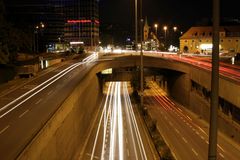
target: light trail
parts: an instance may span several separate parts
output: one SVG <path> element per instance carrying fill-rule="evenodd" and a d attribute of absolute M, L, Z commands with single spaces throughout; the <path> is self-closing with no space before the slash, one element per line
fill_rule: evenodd
<path fill-rule="evenodd" d="M 142 160 L 147 160 L 147 158 L 142 139 L 139 131 L 137 122 L 135 117 L 127 87 L 127 82 L 110 82 L 108 88 L 105 102 L 103 106 L 101 116 L 99 121 L 95 138 L 91 155 L 91 160 L 93 160 L 96 155 L 96 147 L 101 139 L 102 140 L 101 149 L 101 160 L 120 160 L 129 159 L 130 156 L 137 160 L 141 159 Z M 125 122 L 127 125 L 126 127 L 131 131 L 127 132 L 123 126 L 123 116 L 125 113 L 127 121 Z M 133 155 L 129 154 L 129 148 L 124 149 L 129 146 L 132 146 L 133 151 Z M 127 142 L 127 144 L 124 144 L 127 137 L 124 136 L 129 136 L 130 141 Z M 107 136 L 108 132 L 110 135 Z"/>
<path fill-rule="evenodd" d="M 83 64 L 88 63 L 93 61 L 98 57 L 97 54 L 96 54 L 88 56 L 91 58 L 88 58 L 87 56 L 87 60 L 83 62 L 80 62 L 73 64 L 57 74 L 48 79 L 42 83 L 35 87 L 29 91 L 25 93 L 9 103 L 5 105 L 1 108 L 0 107 L 0 112 L 2 112 L 6 109 L 7 111 L 0 115 L 0 118 L 2 118 L 25 102 L 43 90 L 70 72 L 79 66 Z M 18 103 L 17 104 L 8 110 L 8 108 L 14 104 L 16 103 Z M 21 102 L 18 102 L 19 101 Z"/>
<path fill-rule="evenodd" d="M 103 118 L 103 116 L 107 107 L 108 100 L 110 95 L 110 90 L 112 90 L 112 82 L 110 82 L 110 84 L 108 88 L 106 100 L 104 105 L 103 112 L 102 112 L 98 126 L 97 132 L 95 138 L 93 147 L 91 155 L 91 160 L 93 160 L 95 152 L 95 150 L 97 142 L 98 137 L 100 130 L 101 125 Z M 104 133 L 104 137 L 105 135 L 107 133 Z"/>
<path fill-rule="evenodd" d="M 118 86 L 118 132 L 119 130 L 118 134 L 119 140 L 118 138 L 119 144 L 119 160 L 123 160 L 124 147 L 123 144 L 124 140 L 123 135 L 123 117 L 122 119 L 123 115 L 122 111 L 121 96 L 121 89 L 120 91 L 121 87 L 120 82 L 117 82 Z"/>
<path fill-rule="evenodd" d="M 127 107 L 129 108 L 130 114 L 132 116 L 130 116 L 132 120 L 132 122 L 134 125 L 135 133 L 137 138 L 138 144 L 138 146 L 140 149 L 141 156 L 143 160 L 147 160 L 147 158 L 144 146 L 142 140 L 139 130 L 135 116 L 131 102 L 130 97 L 128 91 L 126 82 L 124 82 L 125 93 L 126 93 L 125 95 L 128 103 Z"/>
<path fill-rule="evenodd" d="M 155 96 L 153 97 L 161 106 L 162 107 L 168 112 L 168 111 L 172 111 L 173 114 L 176 114 L 175 118 L 176 117 L 182 118 L 181 119 L 181 121 L 183 121 L 185 125 L 189 127 L 189 130 L 191 130 L 198 135 L 199 139 L 202 139 L 202 141 L 207 143 L 208 145 L 208 141 L 205 141 L 205 139 L 208 139 L 208 135 L 199 125 L 194 122 L 193 122 L 191 118 L 184 114 L 184 112 L 180 111 L 178 107 L 181 107 L 177 104 L 173 105 L 173 103 L 171 99 L 167 98 L 167 96 L 165 92 L 161 89 L 159 87 L 155 87 L 158 85 L 152 82 L 151 83 L 151 88 L 154 93 Z M 218 143 L 218 154 L 222 154 L 225 153 L 224 149 Z M 175 129 L 179 134 L 181 133 Z M 221 153 L 222 152 L 224 153 Z"/>
<path fill-rule="evenodd" d="M 98 53 L 96 52 L 94 52 L 94 53 L 87 57 L 82 60 L 82 62 L 87 63 L 95 61 L 98 57 Z"/>

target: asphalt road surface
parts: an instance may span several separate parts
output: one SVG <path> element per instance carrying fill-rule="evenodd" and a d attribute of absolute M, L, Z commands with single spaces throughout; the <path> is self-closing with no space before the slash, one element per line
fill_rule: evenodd
<path fill-rule="evenodd" d="M 172 151 L 174 156 L 179 160 L 205 160 L 209 158 L 207 156 L 208 152 L 208 128 L 197 120 L 191 117 L 192 116 L 176 103 L 170 99 L 166 93 L 154 82 L 148 82 L 150 89 L 145 91 L 146 95 L 145 100 L 148 110 L 152 117 L 157 120 L 157 126 L 161 132 L 161 134 Z M 218 156 L 217 154 L 219 160 L 240 160 L 240 146 L 228 139 L 219 133 L 218 140 Z"/>
<path fill-rule="evenodd" d="M 35 79 L 32 81 L 5 95 L 1 97 L 0 102 L 0 159 L 5 160 L 15 159 L 44 125 L 51 117 L 59 107 L 65 98 L 69 96 L 75 87 L 80 81 L 88 70 L 90 69 L 97 57 L 95 55 L 91 56 L 87 58 L 80 62 L 72 62 L 61 67 Z"/>
<path fill-rule="evenodd" d="M 104 102 L 101 107 L 102 109 L 97 119 L 93 130 L 91 134 L 84 153 L 81 159 L 88 160 L 100 159 L 109 160 L 124 160 L 122 159 L 131 160 L 151 160 L 158 159 L 152 145 L 148 135 L 140 119 L 135 107 L 132 106 L 131 101 L 129 96 L 127 82 L 110 82 Z"/>

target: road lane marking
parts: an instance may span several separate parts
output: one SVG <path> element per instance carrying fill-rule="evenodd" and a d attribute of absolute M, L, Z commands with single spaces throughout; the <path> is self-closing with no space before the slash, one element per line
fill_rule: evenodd
<path fill-rule="evenodd" d="M 31 95 L 26 98 L 20 102 L 12 108 L 4 113 L 5 114 L 0 115 L 0 118 L 2 118 L 9 113 L 25 102 L 29 99 L 37 94 L 43 90 L 56 81 L 71 71 L 83 63 L 77 63 L 73 65 L 65 69 L 59 73 L 42 83 L 31 90 L 25 93 L 11 102 L 4 106 L 0 109 L 0 112 L 7 109 L 11 105 L 15 103 L 31 93 L 36 90 L 38 91 L 34 92 L 32 95 Z M 36 89 L 38 89 L 39 87 L 40 89 L 39 90 Z M 42 87 L 41 89 L 40 86 L 41 87 Z"/>
<path fill-rule="evenodd" d="M 93 156 L 94 159 L 101 159 L 97 156 Z M 86 155 L 91 157 L 91 154 L 87 153 Z"/>
<path fill-rule="evenodd" d="M 180 108 L 176 108 L 181 112 L 183 112 Z M 174 105 L 175 105 L 175 104 L 174 103 Z"/>
<path fill-rule="evenodd" d="M 218 154 L 223 158 L 225 158 L 223 154 L 221 153 Z"/>
<path fill-rule="evenodd" d="M 182 139 L 183 139 L 186 144 L 187 142 L 187 141 L 183 136 Z"/>
<path fill-rule="evenodd" d="M 175 131 L 179 134 L 180 133 L 178 129 L 175 129 Z"/>
<path fill-rule="evenodd" d="M 199 133 L 200 132 L 196 131 L 196 134 L 199 135 Z"/>
<path fill-rule="evenodd" d="M 7 126 L 0 131 L 0 135 L 1 134 L 7 130 L 10 126 L 9 125 Z"/>
<path fill-rule="evenodd" d="M 49 91 L 47 95 L 48 95 L 52 94 L 53 90 Z"/>
<path fill-rule="evenodd" d="M 35 104 L 39 104 L 42 100 L 43 99 L 39 99 Z"/>
<path fill-rule="evenodd" d="M 208 134 L 200 127 L 198 127 L 204 134 L 208 136 Z"/>
<path fill-rule="evenodd" d="M 192 121 L 192 120 L 188 115 L 187 117 L 188 119 Z"/>
<path fill-rule="evenodd" d="M 24 112 L 20 115 L 19 114 L 19 118 L 23 117 L 28 111 L 29 113 L 29 110 L 27 110 Z"/>
<path fill-rule="evenodd" d="M 192 148 L 193 153 L 197 156 L 198 156 L 198 153 Z"/>
<path fill-rule="evenodd" d="M 224 153 L 225 151 L 218 143 L 217 145 Z"/>
<path fill-rule="evenodd" d="M 202 135 L 201 138 L 202 139 L 204 140 L 205 139 Z"/>
<path fill-rule="evenodd" d="M 172 126 L 173 126 L 173 123 L 171 122 L 168 123 Z"/>
<path fill-rule="evenodd" d="M 210 143 L 206 140 L 205 142 L 208 144 Z"/>
<path fill-rule="evenodd" d="M 129 149 L 127 149 L 127 153 L 128 157 L 130 156 L 129 151 Z"/>

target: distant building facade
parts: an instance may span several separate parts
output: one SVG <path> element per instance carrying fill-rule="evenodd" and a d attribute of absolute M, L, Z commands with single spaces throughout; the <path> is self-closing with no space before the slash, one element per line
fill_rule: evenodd
<path fill-rule="evenodd" d="M 59 43 L 82 42 L 86 46 L 97 46 L 99 43 L 99 15 L 98 0 L 53 0 L 31 1 L 22 1 L 12 0 L 15 2 L 8 2 L 7 6 L 9 18 L 16 26 L 20 26 L 24 29 L 27 27 L 34 35 L 43 48 L 46 48 L 46 44 L 55 43 Z M 38 24 L 42 23 L 45 25 L 44 29 L 35 29 Z"/>
<path fill-rule="evenodd" d="M 144 26 L 143 30 L 144 28 L 144 39 L 142 40 L 147 41 L 149 37 L 150 27 L 148 24 L 147 18 L 145 18 L 145 22 Z"/>
<path fill-rule="evenodd" d="M 180 51 L 182 52 L 197 53 L 203 53 L 207 54 L 211 53 L 212 49 L 212 36 L 213 32 L 212 31 L 212 27 L 208 26 L 203 26 L 205 27 L 192 27 L 185 33 L 180 37 Z M 229 52 L 240 53 L 240 26 L 221 26 L 219 31 L 220 41 L 220 52 Z"/>
<path fill-rule="evenodd" d="M 151 29 L 151 28 L 148 24 L 147 18 L 146 17 L 145 22 L 143 29 L 143 41 L 144 39 L 143 44 L 143 49 L 146 50 L 157 50 L 159 49 L 159 45 L 161 44 L 156 34 L 157 33 L 154 33 Z"/>
<path fill-rule="evenodd" d="M 64 9 L 65 18 L 64 35 L 64 39 L 69 42 L 83 42 L 85 46 L 97 46 L 99 43 L 99 14 L 98 1 L 96 0 L 64 0 L 64 5 L 63 3 Z"/>

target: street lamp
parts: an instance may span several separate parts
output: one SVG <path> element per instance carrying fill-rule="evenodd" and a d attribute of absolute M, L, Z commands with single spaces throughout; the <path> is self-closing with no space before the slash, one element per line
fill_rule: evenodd
<path fill-rule="evenodd" d="M 40 22 L 40 24 L 35 26 L 34 35 L 34 52 L 37 52 L 38 54 L 39 45 L 39 41 L 38 43 L 39 39 L 38 34 L 38 30 L 41 29 L 45 28 L 45 27 L 44 23 Z"/>
<path fill-rule="evenodd" d="M 157 34 L 158 24 L 155 24 L 154 26 L 156 30 L 156 36 L 157 38 Z"/>
<path fill-rule="evenodd" d="M 138 47 L 138 0 L 135 0 L 135 47 L 137 53 Z"/>
<path fill-rule="evenodd" d="M 178 31 L 177 30 L 177 27 L 175 25 L 173 28 L 174 32 Z"/>
<path fill-rule="evenodd" d="M 164 38 L 165 36 L 165 49 L 166 47 L 166 35 L 168 27 L 166 26 L 163 27 L 163 29 L 165 34 Z"/>

